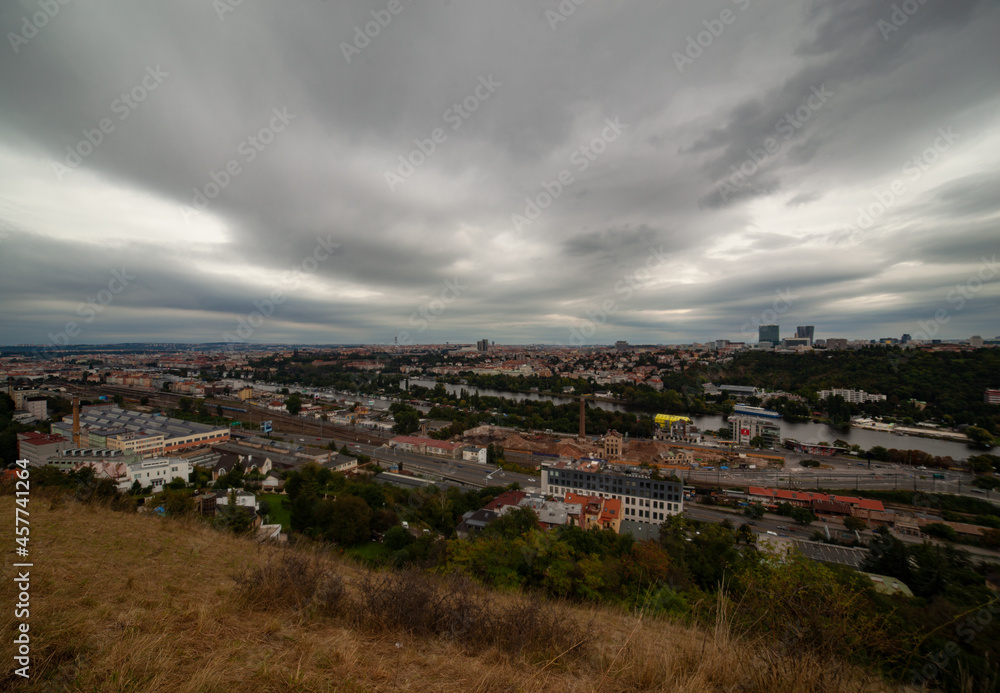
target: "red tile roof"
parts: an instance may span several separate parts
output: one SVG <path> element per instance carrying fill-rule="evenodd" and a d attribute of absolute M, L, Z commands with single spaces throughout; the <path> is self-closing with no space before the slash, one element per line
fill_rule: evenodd
<path fill-rule="evenodd" d="M 520 491 L 505 491 L 483 508 L 487 510 L 496 511 L 505 506 L 518 506 L 521 501 L 527 496 L 526 492 Z"/>
<path fill-rule="evenodd" d="M 783 501 L 810 502 L 815 501 L 829 501 L 846 504 L 868 510 L 883 512 L 885 508 L 881 501 L 845 496 L 836 496 L 811 491 L 801 492 L 784 489 L 776 489 L 754 486 L 748 486 L 748 496 L 761 496 Z"/>

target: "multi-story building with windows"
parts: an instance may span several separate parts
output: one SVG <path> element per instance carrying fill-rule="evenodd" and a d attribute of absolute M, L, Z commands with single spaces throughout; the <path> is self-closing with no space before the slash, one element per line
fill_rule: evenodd
<path fill-rule="evenodd" d="M 151 487 L 155 490 L 172 481 L 176 478 L 180 478 L 187 482 L 190 474 L 190 463 L 186 460 L 178 458 L 152 458 L 128 465 L 128 473 L 119 484 L 119 488 L 126 490 L 131 487 L 134 482 L 138 481 L 142 487 Z"/>
<path fill-rule="evenodd" d="M 651 470 L 623 465 L 610 464 L 601 460 L 583 460 L 578 461 L 562 461 L 551 463 L 543 463 L 541 469 L 543 494 L 565 497 L 566 492 L 621 500 L 621 519 L 660 524 L 669 516 L 683 512 L 682 483 L 652 478 Z"/>
<path fill-rule="evenodd" d="M 860 391 L 844 389 L 833 389 L 829 390 L 823 390 L 818 392 L 818 396 L 821 400 L 826 399 L 831 396 L 842 396 L 847 403 L 859 403 L 883 401 L 887 401 L 887 396 L 880 394 L 871 394 L 864 391 Z"/>
<path fill-rule="evenodd" d="M 780 341 L 779 330 L 779 326 L 775 324 L 769 324 L 765 325 L 760 325 L 758 329 L 758 342 L 768 342 L 772 344 L 778 344 Z"/>
<path fill-rule="evenodd" d="M 71 438 L 56 434 L 46 434 L 30 431 L 17 434 L 19 459 L 27 459 L 32 466 L 43 466 L 50 455 L 58 454 L 73 447 Z"/>
<path fill-rule="evenodd" d="M 732 439 L 737 443 L 743 445 L 749 445 L 754 438 L 760 436 L 767 447 L 779 447 L 781 440 L 780 427 L 771 420 L 754 416 L 730 416 L 729 422 L 731 427 Z"/>

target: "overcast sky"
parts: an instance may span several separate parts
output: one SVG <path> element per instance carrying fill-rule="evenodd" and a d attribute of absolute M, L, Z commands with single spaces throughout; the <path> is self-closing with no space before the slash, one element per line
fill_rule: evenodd
<path fill-rule="evenodd" d="M 112 2 L 48 0 L 9 0 L 0 13 L 0 343 L 97 343 L 131 341 L 370 343 L 494 340 L 499 343 L 672 343 L 722 339 L 756 341 L 759 322 L 778 322 L 783 338 L 802 324 L 816 325 L 816 337 L 995 337 L 1000 329 L 1000 5 L 994 0 L 820 1 L 506 0 L 347 0 Z"/>

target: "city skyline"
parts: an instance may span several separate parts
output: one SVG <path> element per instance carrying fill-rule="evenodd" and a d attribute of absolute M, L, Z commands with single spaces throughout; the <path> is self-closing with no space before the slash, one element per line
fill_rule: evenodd
<path fill-rule="evenodd" d="M 277 7 L 228 2 L 119 7 L 103 0 L 44 8 L 29 0 L 0 8 L 0 86 L 15 97 L 0 104 L 0 344 L 150 343 L 424 344 L 473 343 L 487 335 L 505 344 L 687 344 L 723 339 L 755 343 L 761 324 L 782 324 L 781 338 L 814 324 L 817 338 L 991 339 L 1000 332 L 1000 264 L 996 261 L 1000 191 L 1000 113 L 993 54 L 1000 7 L 986 0 L 902 4 L 888 0 L 798 4 L 782 0 L 721 0 L 676 8 L 645 0 L 612 6 L 570 2 L 420 5 L 386 0 Z"/>

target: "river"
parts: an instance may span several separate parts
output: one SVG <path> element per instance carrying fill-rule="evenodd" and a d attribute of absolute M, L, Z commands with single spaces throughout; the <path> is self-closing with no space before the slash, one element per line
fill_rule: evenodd
<path fill-rule="evenodd" d="M 990 451 L 975 451 L 963 443 L 946 440 L 900 435 L 887 432 L 856 428 L 840 431 L 825 425 L 813 423 L 793 423 L 782 420 L 775 420 L 781 431 L 782 438 L 793 438 L 805 443 L 817 443 L 825 441 L 831 444 L 837 439 L 845 440 L 850 444 L 856 444 L 866 451 L 875 446 L 888 448 L 921 450 L 935 456 L 949 456 L 956 460 L 964 460 L 971 454 L 982 452 L 998 453 L 997 447 Z M 507 392 L 492 389 L 442 383 L 447 391 L 457 395 L 464 389 L 469 393 L 477 392 L 482 396 L 498 397 L 516 400 L 550 401 L 560 405 L 579 400 L 571 395 L 565 396 Z M 706 416 L 690 415 L 691 420 L 702 430 L 714 431 L 727 425 L 722 416 Z M 588 400 L 588 406 L 601 408 L 610 411 L 650 414 L 645 411 L 615 403 L 598 400 Z M 411 379 L 409 383 L 432 388 L 438 383 L 432 380 Z"/>

